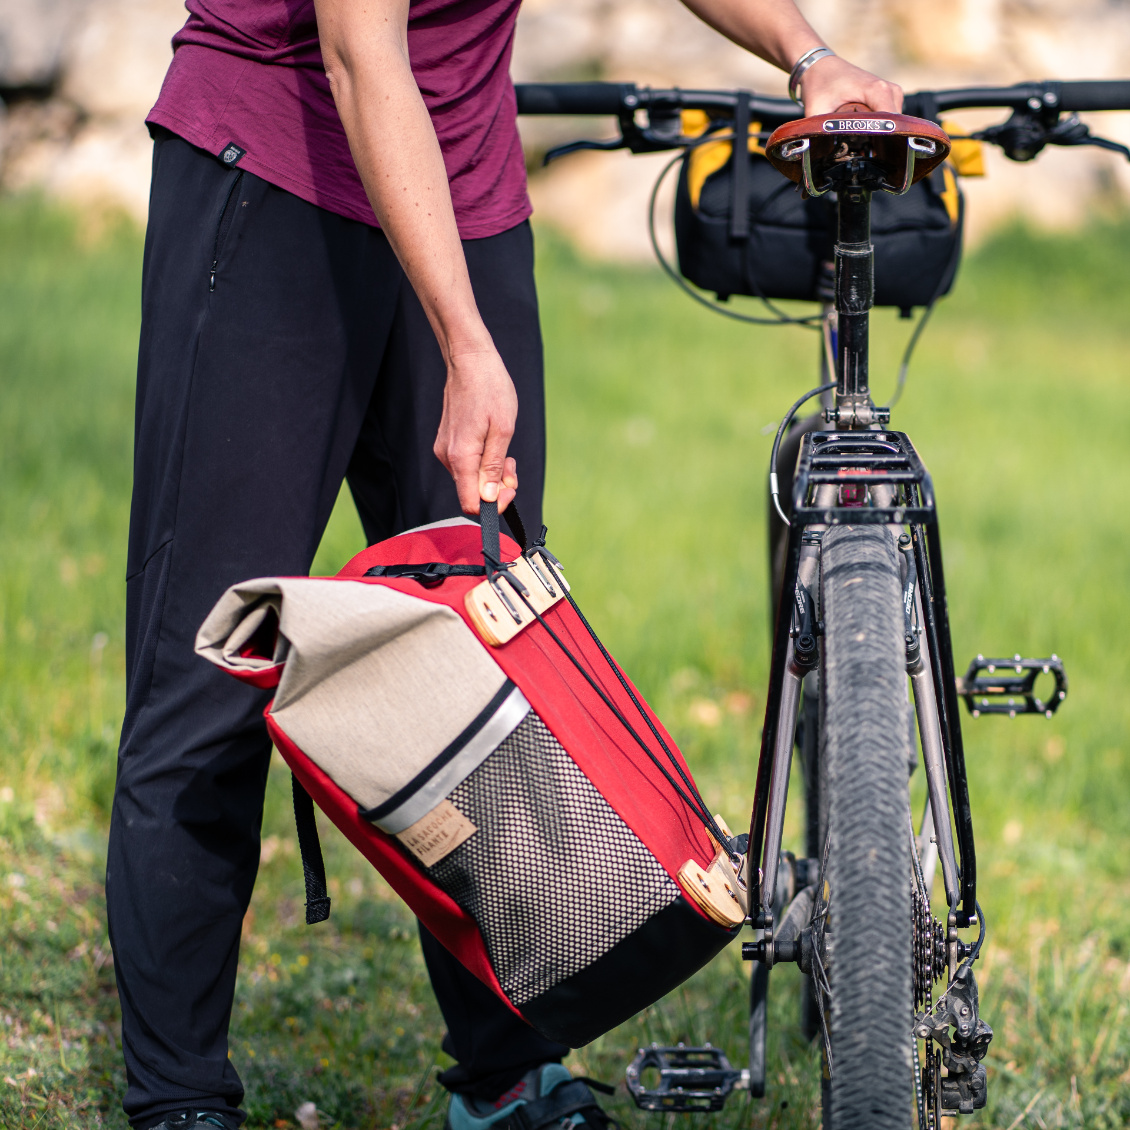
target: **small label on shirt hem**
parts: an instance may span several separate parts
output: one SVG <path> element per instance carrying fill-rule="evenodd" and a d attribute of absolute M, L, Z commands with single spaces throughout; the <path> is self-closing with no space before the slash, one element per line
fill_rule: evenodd
<path fill-rule="evenodd" d="M 233 142 L 229 142 L 220 152 L 217 156 L 224 165 L 230 167 L 236 166 L 247 151 Z"/>

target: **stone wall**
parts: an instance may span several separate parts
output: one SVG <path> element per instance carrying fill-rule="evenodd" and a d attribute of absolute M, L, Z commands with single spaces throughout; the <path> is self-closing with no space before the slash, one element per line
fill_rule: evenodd
<path fill-rule="evenodd" d="M 34 188 L 83 205 L 114 203 L 144 220 L 151 146 L 142 122 L 155 98 L 170 55 L 169 39 L 186 17 L 181 0 L 0 0 L 0 144 L 0 189 Z M 1005 83 L 1030 78 L 1130 77 L 1130 13 L 1122 0 L 801 0 L 805 12 L 840 53 L 913 89 L 976 82 Z M 721 39 L 674 0 L 525 0 L 512 67 L 517 80 L 603 78 L 657 85 L 742 86 L 783 95 L 785 76 Z M 645 200 L 662 158 L 620 155 L 579 154 L 532 178 L 531 190 L 541 216 L 567 230 L 588 253 L 604 258 L 642 258 L 649 255 L 644 222 Z M 1097 204 L 1130 195 L 1130 164 L 1094 150 L 1046 151 L 1033 166 L 1017 166 L 991 153 L 987 179 L 967 184 L 973 236 L 1017 210 L 1046 225 L 1076 224 Z M 566 138 L 607 130 L 608 122 L 527 120 L 522 128 L 532 154 Z M 1130 115 L 1102 115 L 1092 119 L 1104 132 L 1130 143 Z"/>
<path fill-rule="evenodd" d="M 0 186 L 11 192 L 37 187 L 52 195 L 83 205 L 121 205 L 143 222 L 147 201 L 151 146 L 143 121 L 156 96 L 171 55 L 170 39 L 186 18 L 182 0 L 0 0 L 0 95 L 8 107 L 0 126 Z"/>

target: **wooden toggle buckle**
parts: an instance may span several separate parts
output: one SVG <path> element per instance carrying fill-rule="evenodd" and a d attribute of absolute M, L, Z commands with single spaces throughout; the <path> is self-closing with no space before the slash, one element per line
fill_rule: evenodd
<path fill-rule="evenodd" d="M 734 868 L 729 845 L 718 844 L 713 861 L 705 869 L 694 859 L 688 860 L 679 870 L 677 878 L 687 896 L 713 921 L 728 928 L 742 925 L 748 916 L 749 896 L 744 876 Z M 725 836 L 733 837 L 722 817 L 716 814 L 714 819 Z"/>
<path fill-rule="evenodd" d="M 545 561 L 535 562 L 531 557 L 521 556 L 505 569 L 472 588 L 464 598 L 465 607 L 472 622 L 482 638 L 490 646 L 503 646 L 536 619 L 535 613 L 542 615 L 562 600 L 569 587 L 558 567 L 550 571 Z"/>

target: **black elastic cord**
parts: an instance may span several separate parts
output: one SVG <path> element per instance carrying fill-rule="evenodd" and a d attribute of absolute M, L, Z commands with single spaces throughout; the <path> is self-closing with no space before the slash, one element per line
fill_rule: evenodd
<path fill-rule="evenodd" d="M 294 814 L 304 876 L 306 897 L 306 924 L 311 925 L 326 920 L 330 915 L 331 901 L 327 890 L 325 869 L 316 822 L 313 800 L 293 773 L 292 784 Z"/>
<path fill-rule="evenodd" d="M 548 634 L 665 778 L 686 806 L 703 821 L 713 838 L 729 850 L 729 838 L 723 833 L 693 784 L 657 731 L 636 697 L 630 690 L 611 657 L 597 639 L 601 652 L 637 707 L 693 796 L 688 795 L 630 723 L 604 690 L 519 590 L 515 588 L 515 593 Z M 564 590 L 563 582 L 551 565 L 543 557 L 543 562 Z M 569 597 L 570 604 L 580 615 L 580 611 L 573 599 Z M 596 639 L 595 634 L 581 615 L 590 634 Z"/>
<path fill-rule="evenodd" d="M 616 663 L 606 649 L 571 594 L 567 592 L 566 597 L 623 688 L 652 733 L 684 782 L 705 810 L 705 803 L 698 792 L 696 787 L 668 746 Z"/>

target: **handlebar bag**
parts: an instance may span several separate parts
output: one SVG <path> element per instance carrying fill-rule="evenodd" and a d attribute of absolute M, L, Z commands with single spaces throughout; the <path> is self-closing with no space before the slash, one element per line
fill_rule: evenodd
<path fill-rule="evenodd" d="M 739 903 L 732 869 L 726 892 L 717 884 L 719 854 L 732 868 L 740 841 L 718 831 L 673 740 L 588 627 L 542 539 L 528 552 L 498 532 L 498 510 L 484 503 L 483 526 L 461 518 L 415 529 L 363 550 L 334 578 L 271 577 L 235 585 L 220 599 L 198 633 L 196 652 L 237 678 L 275 693 L 264 714 L 273 742 L 293 772 L 310 922 L 329 916 L 311 798 L 463 965 L 544 1036 L 575 1047 L 585 1044 L 658 999 L 704 965 L 734 937 L 746 911 L 704 911 L 703 888 Z M 522 615 L 525 626 L 514 628 L 511 608 Z"/>
<path fill-rule="evenodd" d="M 724 299 L 733 294 L 775 299 L 831 301 L 834 295 L 832 265 L 837 209 L 832 193 L 818 198 L 803 198 L 797 186 L 779 174 L 765 158 L 756 139 L 751 139 L 745 186 L 746 235 L 734 221 L 736 196 L 744 186 L 734 184 L 732 146 L 726 141 L 708 142 L 689 149 L 683 160 L 676 191 L 675 230 L 680 273 L 692 283 Z M 964 219 L 964 199 L 952 167 L 947 162 L 900 197 L 877 191 L 872 198 L 872 240 L 875 250 L 875 306 L 896 307 L 905 312 L 943 297 L 952 287 L 960 260 Z"/>

